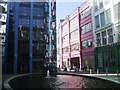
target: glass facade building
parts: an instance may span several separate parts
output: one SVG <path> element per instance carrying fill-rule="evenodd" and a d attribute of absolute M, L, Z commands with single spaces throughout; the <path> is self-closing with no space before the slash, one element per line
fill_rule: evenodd
<path fill-rule="evenodd" d="M 44 65 L 47 63 L 51 62 L 51 58 L 52 56 L 52 62 L 56 61 L 56 55 L 54 54 L 50 57 L 49 54 L 49 52 L 54 52 L 54 48 L 50 51 L 49 50 L 50 46 L 56 48 L 56 43 L 54 38 L 53 42 L 54 40 L 54 44 L 50 43 L 49 42 L 50 39 L 52 42 L 52 37 L 56 37 L 54 33 L 53 33 L 55 30 L 50 29 L 51 25 L 52 17 L 51 13 L 55 12 L 56 9 L 53 9 L 49 6 L 54 4 L 54 7 L 56 7 L 55 4 L 57 2 L 53 1 L 45 1 L 43 2 L 8 2 L 7 20 L 6 35 L 5 54 L 5 59 L 4 71 L 7 73 L 15 73 L 13 74 L 22 73 L 43 72 L 44 70 Z M 51 34 L 49 33 L 51 30 L 52 32 Z M 55 21 L 56 23 L 56 18 Z"/>

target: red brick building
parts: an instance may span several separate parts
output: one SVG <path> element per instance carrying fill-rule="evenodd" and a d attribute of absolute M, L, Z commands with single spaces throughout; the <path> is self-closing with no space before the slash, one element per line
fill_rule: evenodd
<path fill-rule="evenodd" d="M 59 25 L 60 37 L 60 67 L 63 68 L 67 67 L 67 70 L 72 70 L 74 65 L 78 66 L 80 69 L 78 70 L 82 70 L 84 66 L 88 67 L 88 68 L 92 66 L 93 68 L 94 66 L 94 53 L 93 42 L 93 38 L 92 23 L 91 8 L 90 1 L 87 1 L 71 13 L 71 14 L 67 16 L 65 20 L 61 20 Z"/>

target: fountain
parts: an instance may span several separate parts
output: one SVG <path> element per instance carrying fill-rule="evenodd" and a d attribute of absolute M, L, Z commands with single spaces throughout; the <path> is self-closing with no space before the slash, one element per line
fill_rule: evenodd
<path fill-rule="evenodd" d="M 50 78 L 50 73 L 48 69 L 47 72 L 46 78 Z"/>
<path fill-rule="evenodd" d="M 20 76 L 11 80 L 8 82 L 10 87 L 14 88 L 13 89 L 13 90 L 17 88 L 45 88 L 49 90 L 51 89 L 53 90 L 57 89 L 62 90 L 64 88 L 68 89 L 73 88 L 79 88 L 81 90 L 81 89 L 84 90 L 86 88 L 100 88 L 104 89 L 106 88 L 110 88 L 110 90 L 120 88 L 120 85 L 115 83 L 103 80 L 102 80 L 95 78 L 83 77 L 79 76 L 65 75 L 58 75 L 55 77 L 51 77 L 49 70 L 47 70 L 47 73 L 45 77 L 43 75 L 39 74 L 33 74 L 22 76 Z"/>

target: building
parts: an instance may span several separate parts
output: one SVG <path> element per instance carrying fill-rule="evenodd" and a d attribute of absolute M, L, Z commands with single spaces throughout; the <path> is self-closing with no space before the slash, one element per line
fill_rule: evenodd
<path fill-rule="evenodd" d="M 59 39 L 61 43 L 60 46 L 60 66 L 61 68 L 65 68 L 66 66 L 67 70 L 69 70 L 73 69 L 73 66 L 77 66 L 81 70 L 83 70 L 84 67 L 91 68 L 89 67 L 94 67 L 94 47 L 93 42 L 94 40 L 92 26 L 92 19 L 91 2 L 88 0 L 85 2 L 79 7 L 75 10 L 63 20 L 61 20 L 59 25 L 60 39 Z"/>
<path fill-rule="evenodd" d="M 5 44 L 5 40 L 6 26 L 6 17 L 7 13 L 6 15 L 7 11 L 7 4 L 6 0 L 2 0 L 4 1 L 0 2 L 0 58 L 1 68 L 0 72 L 2 72 L 2 65 L 4 65 L 4 60 L 3 62 L 4 56 Z"/>
<path fill-rule="evenodd" d="M 118 70 L 120 70 L 120 39 L 120 9 L 119 11 L 120 5 L 120 0 L 93 0 L 93 4 L 92 15 L 94 35 L 95 45 L 95 54 L 96 70 L 99 69 L 101 71 L 106 71 L 106 70 L 110 72 L 118 72 Z"/>
<path fill-rule="evenodd" d="M 60 22 L 58 26 L 60 27 L 57 29 L 57 68 L 61 69 L 60 68 L 60 65 L 62 68 L 61 58 L 62 60 L 61 55 L 62 57 L 61 44 L 61 26 L 62 28 L 61 23 L 65 20 L 63 19 L 60 20 L 61 24 Z"/>
<path fill-rule="evenodd" d="M 43 72 L 44 72 L 44 64 L 51 62 L 54 62 L 56 58 L 55 49 L 56 51 L 56 39 L 52 39 L 55 37 L 56 37 L 55 30 L 56 24 L 52 25 L 51 23 L 56 23 L 56 14 L 55 9 L 56 11 L 56 5 L 54 0 L 50 1 L 52 2 L 47 1 L 43 2 L 8 2 L 7 20 L 6 35 L 5 54 L 5 61 L 4 69 L 6 73 L 15 73 L 13 74 L 22 73 Z M 48 42 L 51 41 L 51 43 Z M 48 50 L 52 49 L 51 50 L 51 51 Z M 54 53 L 54 54 L 50 54 L 52 53 Z M 53 13 L 54 11 L 54 15 Z M 54 50 L 53 48 L 54 46 Z"/>
<path fill-rule="evenodd" d="M 82 56 L 82 58 L 83 68 L 90 69 L 88 68 L 93 68 L 95 67 L 94 54 L 94 38 L 92 24 L 93 24 L 92 19 L 92 4 L 90 0 L 88 0 L 80 6 L 80 21 L 81 35 L 81 41 L 82 45 L 81 46 L 82 50 L 81 48 L 82 52 L 81 50 Z"/>

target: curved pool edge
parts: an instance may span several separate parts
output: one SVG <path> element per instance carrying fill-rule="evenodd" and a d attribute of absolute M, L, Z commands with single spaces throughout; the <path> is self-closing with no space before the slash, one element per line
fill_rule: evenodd
<path fill-rule="evenodd" d="M 93 76 L 89 74 L 88 75 L 76 73 L 64 73 L 60 72 L 56 74 L 59 75 L 68 75 L 79 76 L 83 77 L 92 78 L 103 80 L 112 82 L 120 85 L 120 82 L 113 80 L 102 77 Z M 13 89 L 9 84 L 9 82 L 13 79 L 14 79 L 18 77 L 29 75 L 31 75 L 29 73 L 27 74 L 22 74 L 11 77 L 4 81 L 3 85 L 5 89 L 9 89 L 13 90 Z M 41 74 L 39 73 L 31 73 L 34 74 Z"/>
<path fill-rule="evenodd" d="M 29 73 L 25 74 L 22 74 L 13 76 L 9 78 L 3 82 L 3 85 L 6 90 L 8 89 L 13 90 L 13 89 L 9 84 L 10 81 L 18 77 L 29 75 L 31 74 Z M 39 73 L 31 73 L 34 74 L 41 74 Z"/>
<path fill-rule="evenodd" d="M 60 72 L 57 74 L 62 75 L 69 75 L 80 76 L 84 77 L 93 78 L 104 80 L 112 82 L 120 85 L 120 82 L 115 80 L 103 77 L 94 76 L 91 74 L 86 74 L 74 73 L 66 73 L 62 72 L 64 73 Z"/>

